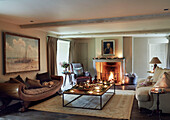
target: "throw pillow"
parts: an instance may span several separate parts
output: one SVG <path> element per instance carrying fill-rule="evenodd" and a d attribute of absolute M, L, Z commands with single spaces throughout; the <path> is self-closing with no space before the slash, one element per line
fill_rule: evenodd
<path fill-rule="evenodd" d="M 39 81 L 40 80 L 41 85 L 43 82 L 48 82 L 53 80 L 51 79 L 49 73 L 47 72 L 39 74 L 37 73 L 36 77 Z"/>
<path fill-rule="evenodd" d="M 29 89 L 34 88 L 41 88 L 43 86 L 40 84 L 40 80 L 35 80 L 27 78 L 26 79 L 27 88 Z"/>
<path fill-rule="evenodd" d="M 23 79 L 22 79 L 20 75 L 19 74 L 16 78 L 17 80 L 23 83 L 25 83 Z"/>
<path fill-rule="evenodd" d="M 152 81 L 151 83 L 150 79 L 146 79 L 144 82 L 140 83 L 139 82 L 139 87 L 143 87 L 152 85 Z"/>
<path fill-rule="evenodd" d="M 170 87 L 170 72 L 164 72 L 164 73 L 161 78 L 161 79 L 158 80 L 154 86 L 155 87 L 164 87 L 165 88 Z"/>
<path fill-rule="evenodd" d="M 18 80 L 14 78 L 9 78 L 11 79 L 7 82 L 10 83 L 23 83 Z"/>
<path fill-rule="evenodd" d="M 84 74 L 83 72 L 83 68 L 81 67 L 79 68 L 74 68 L 74 72 L 76 75 L 76 77 L 83 76 Z"/>
<path fill-rule="evenodd" d="M 153 78 L 153 82 L 157 82 L 159 78 L 162 74 L 164 72 L 163 69 L 157 66 L 154 73 Z"/>
<path fill-rule="evenodd" d="M 12 83 L 21 83 L 25 84 L 24 80 L 22 79 L 20 75 L 18 75 L 18 76 L 14 78 L 9 78 L 11 79 L 7 82 Z"/>

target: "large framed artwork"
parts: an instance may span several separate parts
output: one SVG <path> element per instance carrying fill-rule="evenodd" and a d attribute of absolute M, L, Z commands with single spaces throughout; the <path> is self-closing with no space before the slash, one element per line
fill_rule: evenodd
<path fill-rule="evenodd" d="M 101 46 L 102 50 L 102 55 L 105 56 L 115 56 L 115 40 L 102 40 L 102 48 Z"/>
<path fill-rule="evenodd" d="M 4 45 L 4 74 L 20 72 L 33 71 L 39 71 L 40 69 L 40 39 L 38 38 L 21 35 L 15 34 L 13 33 L 5 32 L 3 33 Z"/>

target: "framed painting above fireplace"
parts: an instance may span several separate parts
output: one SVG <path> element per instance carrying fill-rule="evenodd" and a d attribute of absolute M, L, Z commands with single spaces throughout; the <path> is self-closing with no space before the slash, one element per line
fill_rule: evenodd
<path fill-rule="evenodd" d="M 28 36 L 20 35 L 13 33 L 5 32 L 3 33 L 4 45 L 4 58 L 3 56 L 4 62 L 4 74 L 21 72 L 32 71 L 39 71 L 40 69 L 40 39 L 38 38 Z"/>
<path fill-rule="evenodd" d="M 102 56 L 115 56 L 115 40 L 102 40 L 102 48 L 101 46 L 102 50 Z"/>

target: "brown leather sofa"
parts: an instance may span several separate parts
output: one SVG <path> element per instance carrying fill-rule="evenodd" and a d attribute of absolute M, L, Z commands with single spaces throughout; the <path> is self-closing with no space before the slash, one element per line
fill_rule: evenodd
<path fill-rule="evenodd" d="M 33 89 L 26 89 L 26 85 L 21 83 L 0 83 L 0 97 L 2 101 L 3 105 L 1 107 L 0 105 L 0 110 L 5 109 L 9 103 L 13 100 L 20 100 L 24 101 L 22 103 L 23 108 L 22 106 L 21 111 L 25 111 L 26 107 L 27 109 L 31 101 L 37 101 L 48 97 L 54 94 L 59 91 L 63 83 L 63 77 L 61 76 L 51 76 L 52 81 L 54 82 L 53 86 L 49 87 L 45 87 Z"/>

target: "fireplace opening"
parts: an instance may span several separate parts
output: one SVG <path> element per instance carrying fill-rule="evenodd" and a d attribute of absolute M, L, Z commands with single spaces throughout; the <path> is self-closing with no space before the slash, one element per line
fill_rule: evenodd
<path fill-rule="evenodd" d="M 121 82 L 122 71 L 121 68 L 121 62 L 96 62 L 96 63 L 97 79 L 104 80 L 114 80 L 115 83 L 117 83 Z"/>

